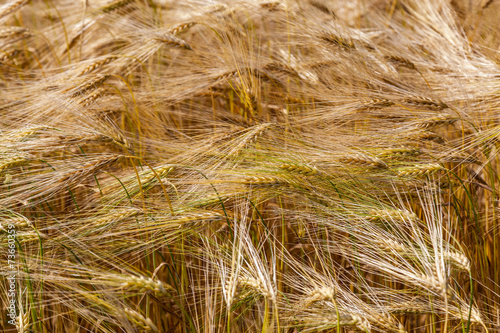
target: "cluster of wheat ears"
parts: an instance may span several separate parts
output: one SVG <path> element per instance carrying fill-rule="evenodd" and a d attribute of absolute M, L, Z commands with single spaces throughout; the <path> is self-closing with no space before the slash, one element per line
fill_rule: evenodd
<path fill-rule="evenodd" d="M 16 229 L 16 324 L 9 323 L 7 270 L 2 267 L 0 330 L 4 332 L 328 332 L 500 332 L 500 51 L 500 2 L 495 0 L 213 0 L 3 0 L 0 6 L 0 238 L 4 250 L 10 228 Z"/>

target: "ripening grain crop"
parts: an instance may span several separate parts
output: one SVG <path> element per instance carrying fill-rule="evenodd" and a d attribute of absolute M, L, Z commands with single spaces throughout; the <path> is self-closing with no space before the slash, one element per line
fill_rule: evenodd
<path fill-rule="evenodd" d="M 0 4 L 0 238 L 2 248 L 0 332 L 82 333 L 89 332 L 226 333 L 263 332 L 350 332 L 445 333 L 500 332 L 500 1 L 494 0 L 82 0 L 3 0 Z"/>

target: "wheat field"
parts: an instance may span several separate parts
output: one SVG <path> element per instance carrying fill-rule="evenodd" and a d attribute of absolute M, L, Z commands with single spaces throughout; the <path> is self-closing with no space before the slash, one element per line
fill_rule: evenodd
<path fill-rule="evenodd" d="M 500 0 L 112 0 L 2 0 L 0 6 L 0 238 L 2 248 L 0 332 L 154 332 L 158 333 L 229 332 L 409 332 L 500 332 Z"/>

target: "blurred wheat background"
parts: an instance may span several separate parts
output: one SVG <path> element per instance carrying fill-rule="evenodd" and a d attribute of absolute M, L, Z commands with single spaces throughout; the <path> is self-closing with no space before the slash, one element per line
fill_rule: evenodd
<path fill-rule="evenodd" d="M 500 2 L 496 0 L 215 0 L 81 0 L 1 0 L 0 11 L 0 238 L 6 257 L 7 225 L 16 226 L 17 325 L 7 323 L 7 273 L 2 266 L 1 332 L 346 332 L 500 332 Z"/>

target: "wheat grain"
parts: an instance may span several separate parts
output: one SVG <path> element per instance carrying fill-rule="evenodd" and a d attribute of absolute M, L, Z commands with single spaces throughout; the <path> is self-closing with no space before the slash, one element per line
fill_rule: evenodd
<path fill-rule="evenodd" d="M 366 109 L 370 110 L 371 109 L 378 109 L 388 107 L 394 105 L 394 102 L 391 101 L 386 99 L 373 99 L 362 103 L 363 104 L 358 108 L 363 110 Z"/>
<path fill-rule="evenodd" d="M 320 35 L 320 38 L 325 41 L 329 43 L 334 45 L 339 46 L 347 50 L 352 50 L 356 48 L 353 42 L 339 35 L 335 35 L 331 33 L 324 32 L 324 33 Z"/>
<path fill-rule="evenodd" d="M 366 320 L 357 315 L 351 314 L 340 314 L 340 317 L 333 317 L 322 319 L 317 322 L 318 325 L 326 325 L 335 327 L 338 326 L 342 327 L 345 326 L 351 326 L 355 327 L 364 332 L 371 332 L 371 327 L 370 323 Z"/>
<path fill-rule="evenodd" d="M 147 278 L 143 276 L 136 277 L 138 276 L 131 275 L 131 276 L 124 278 L 124 282 L 121 284 L 121 288 L 126 289 L 136 290 L 143 293 L 149 290 L 153 291 L 158 294 L 163 295 L 169 295 L 170 292 L 175 291 L 175 289 L 168 285 L 166 285 L 160 281 L 156 281 L 151 278 Z"/>
<path fill-rule="evenodd" d="M 17 315 L 16 322 L 16 328 L 18 333 L 23 333 L 28 332 L 29 329 L 31 325 L 30 324 L 30 318 L 29 313 L 23 313 L 25 314 L 20 313 L 18 317 Z"/>
<path fill-rule="evenodd" d="M 459 252 L 451 251 L 446 251 L 442 254 L 444 259 L 449 261 L 455 265 L 457 267 L 466 271 L 470 271 L 470 262 L 468 258 L 463 254 Z"/>
<path fill-rule="evenodd" d="M 409 278 L 410 281 L 417 286 L 435 293 L 444 297 L 446 297 L 447 289 L 445 285 L 440 280 L 437 276 L 433 275 L 429 275 L 425 273 L 421 273 L 419 276 L 418 272 L 414 278 Z"/>
<path fill-rule="evenodd" d="M 26 218 L 22 217 L 18 217 L 16 218 L 12 218 L 3 220 L 0 224 L 0 230 L 4 230 L 5 231 L 7 230 L 4 225 L 14 225 L 16 229 L 20 229 L 28 227 L 33 225 L 31 221 Z"/>
<path fill-rule="evenodd" d="M 358 153 L 351 155 L 347 155 L 340 158 L 339 161 L 343 163 L 365 167 L 386 168 L 387 166 L 383 161 L 376 157 L 374 157 Z"/>
<path fill-rule="evenodd" d="M 404 103 L 413 106 L 430 108 L 436 110 L 441 110 L 445 109 L 449 107 L 448 105 L 441 101 L 437 101 L 429 98 L 424 97 L 420 97 L 414 96 L 416 97 L 407 98 L 402 101 Z"/>
<path fill-rule="evenodd" d="M 123 309 L 123 310 L 125 314 L 128 318 L 133 323 L 139 327 L 147 331 L 159 332 L 158 328 L 153 323 L 150 318 L 145 317 L 139 313 L 131 309 L 127 308 Z"/>
<path fill-rule="evenodd" d="M 220 81 L 224 81 L 230 78 L 235 77 L 239 75 L 239 71 L 238 70 L 234 70 L 232 71 L 224 72 L 224 73 L 217 76 L 215 78 L 216 83 L 219 83 Z"/>
<path fill-rule="evenodd" d="M 182 223 L 186 222 L 202 220 L 221 220 L 224 216 L 220 214 L 215 212 L 201 212 L 199 213 L 194 213 L 187 215 L 175 216 L 174 220 L 172 221 L 178 222 L 182 222 Z"/>
<path fill-rule="evenodd" d="M 228 154 L 229 157 L 233 157 L 238 156 L 245 147 L 253 142 L 257 141 L 257 140 L 265 131 L 269 129 L 272 125 L 271 123 L 263 123 L 265 124 L 258 125 L 249 130 L 243 137 L 243 139 L 237 144 L 235 146 Z"/>
<path fill-rule="evenodd" d="M 295 69 L 285 63 L 279 62 L 271 62 L 267 64 L 264 67 L 265 70 L 274 71 L 286 74 L 291 76 L 298 77 L 299 75 Z"/>
<path fill-rule="evenodd" d="M 133 208 L 131 209 L 126 209 L 118 210 L 109 214 L 92 221 L 92 223 L 96 225 L 97 226 L 106 225 L 119 222 L 127 218 L 137 216 L 141 211 L 138 209 Z"/>
<path fill-rule="evenodd" d="M 106 93 L 106 89 L 98 87 L 98 88 L 85 95 L 77 101 L 84 107 L 87 107 L 93 104 Z"/>
<path fill-rule="evenodd" d="M 407 67 L 407 68 L 415 70 L 416 68 L 415 64 L 409 60 L 405 58 L 398 56 L 394 55 L 390 55 L 390 56 L 385 57 L 392 62 L 400 66 Z"/>
<path fill-rule="evenodd" d="M 431 131 L 427 131 L 423 131 L 415 132 L 409 135 L 409 139 L 428 141 L 433 141 L 439 143 L 444 143 L 445 141 L 442 136 L 439 135 Z"/>
<path fill-rule="evenodd" d="M 0 49 L 1 54 L 0 57 L 0 63 L 6 63 L 9 61 L 14 62 L 12 63 L 16 64 L 16 58 L 21 52 L 21 50 L 17 49 L 6 50 L 2 50 Z"/>
<path fill-rule="evenodd" d="M 160 36 L 154 37 L 153 40 L 164 44 L 189 50 L 193 50 L 191 46 L 188 43 L 172 34 L 167 33 Z"/>
<path fill-rule="evenodd" d="M 0 21 L 1 23 L 1 19 L 10 14 L 16 11 L 26 4 L 29 0 L 13 0 L 13 1 L 5 3 L 4 5 L 0 7 Z"/>
<path fill-rule="evenodd" d="M 423 165 L 419 165 L 407 167 L 402 168 L 397 171 L 398 176 L 403 177 L 420 177 L 430 175 L 438 171 L 445 170 L 445 168 L 438 164 L 421 164 Z"/>
<path fill-rule="evenodd" d="M 288 171 L 291 172 L 302 174 L 309 176 L 310 176 L 314 175 L 318 173 L 317 169 L 309 166 L 285 163 L 279 166 L 280 169 L 283 169 Z"/>
<path fill-rule="evenodd" d="M 11 26 L 0 30 L 0 39 L 5 39 L 19 37 L 26 37 L 30 36 L 30 32 L 29 29 L 22 27 Z"/>
<path fill-rule="evenodd" d="M 402 147 L 400 148 L 390 148 L 384 149 L 378 153 L 377 154 L 378 157 L 394 158 L 395 159 L 405 158 L 413 156 L 416 156 L 420 154 L 419 150 L 415 148 L 410 148 Z"/>
<path fill-rule="evenodd" d="M 101 11 L 104 13 L 110 13 L 114 11 L 116 11 L 136 1 L 134 0 L 114 0 L 116 1 L 112 1 L 105 6 L 101 8 Z"/>
<path fill-rule="evenodd" d="M 374 243 L 378 245 L 381 250 L 392 252 L 390 251 L 394 251 L 400 254 L 404 254 L 408 252 L 409 252 L 406 247 L 405 245 L 393 240 L 389 239 L 379 239 L 374 241 Z"/>
<path fill-rule="evenodd" d="M 311 291 L 310 291 L 308 300 L 311 302 L 322 301 L 331 301 L 335 299 L 336 293 L 334 288 L 328 287 L 320 287 L 322 288 L 317 288 Z"/>
<path fill-rule="evenodd" d="M 108 55 L 96 60 L 95 60 L 88 65 L 82 70 L 78 73 L 78 76 L 82 76 L 89 73 L 94 71 L 110 63 L 119 57 L 115 55 Z"/>
<path fill-rule="evenodd" d="M 263 296 L 267 298 L 272 299 L 273 295 L 268 289 L 261 281 L 260 279 L 256 279 L 251 277 L 239 277 L 238 280 L 238 284 L 243 287 L 247 287 L 254 290 Z"/>
<path fill-rule="evenodd" d="M 13 178 L 11 174 L 6 174 L 3 183 L 5 185 L 11 184 L 13 182 Z"/>
<path fill-rule="evenodd" d="M 30 127 L 17 130 L 9 133 L 5 135 L 5 140 L 12 141 L 18 141 L 34 135 L 41 131 L 43 131 L 51 128 L 47 126 L 37 126 L 33 127 Z"/>
<path fill-rule="evenodd" d="M 451 124 L 458 120 L 457 118 L 449 115 L 440 115 L 436 117 L 426 118 L 422 119 L 417 122 L 416 127 L 425 129 L 429 129 L 438 126 Z"/>
<path fill-rule="evenodd" d="M 263 8 L 264 8 L 270 11 L 276 11 L 282 9 L 281 7 L 283 7 L 283 4 L 278 1 L 270 1 L 272 2 L 268 2 L 260 3 L 260 7 Z"/>
<path fill-rule="evenodd" d="M 377 209 L 375 210 L 371 210 L 367 219 L 371 221 L 388 220 L 402 220 L 415 221 L 419 221 L 418 216 L 414 213 L 410 211 L 405 210 L 389 209 Z"/>
<path fill-rule="evenodd" d="M 20 244 L 21 243 L 38 242 L 42 239 L 48 239 L 48 235 L 39 232 L 31 231 L 19 231 L 21 232 L 16 232 L 16 237 Z"/>
<path fill-rule="evenodd" d="M 112 155 L 97 159 L 96 161 L 90 162 L 84 164 L 79 168 L 65 172 L 56 180 L 60 183 L 66 182 L 70 183 L 74 183 L 92 174 L 93 174 L 101 168 L 112 163 L 116 161 L 123 156 L 120 155 Z"/>
<path fill-rule="evenodd" d="M 167 30 L 168 33 L 174 35 L 176 35 L 186 31 L 198 23 L 196 22 L 188 22 L 186 23 L 182 23 L 175 26 Z"/>
<path fill-rule="evenodd" d="M 489 0 L 485 2 L 481 7 L 482 11 L 483 10 L 489 7 L 494 1 L 495 0 Z"/>
<path fill-rule="evenodd" d="M 252 185 L 276 185 L 288 183 L 283 179 L 278 177 L 270 176 L 248 176 L 241 179 L 235 180 L 234 181 L 234 182 L 243 184 Z"/>
<path fill-rule="evenodd" d="M 153 181 L 158 178 L 156 176 L 157 174 L 159 178 L 163 178 L 164 177 L 174 170 L 174 166 L 170 165 L 165 165 L 154 168 L 154 172 L 150 171 L 145 174 L 143 179 L 142 182 L 147 183 Z"/>
<path fill-rule="evenodd" d="M 26 157 L 20 156 L 14 156 L 6 159 L 0 160 L 0 173 L 1 173 L 7 169 L 12 167 L 25 165 L 29 163 L 30 159 Z"/>

